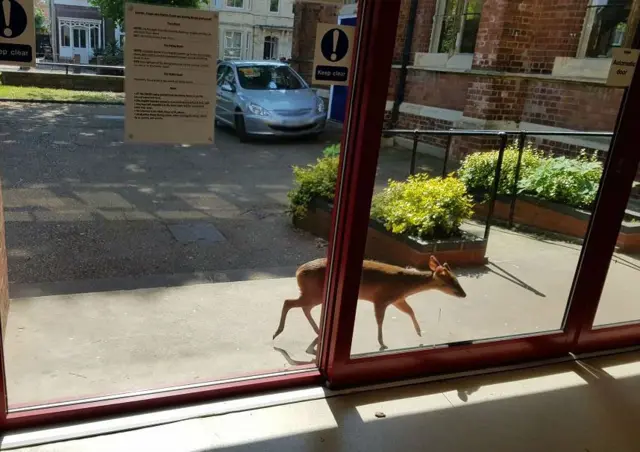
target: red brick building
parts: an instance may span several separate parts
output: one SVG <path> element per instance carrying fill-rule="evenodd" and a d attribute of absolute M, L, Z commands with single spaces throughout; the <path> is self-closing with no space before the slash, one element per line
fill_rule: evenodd
<path fill-rule="evenodd" d="M 627 45 L 630 37 L 628 22 L 636 7 L 631 0 L 402 0 L 395 48 L 392 74 L 389 83 L 385 127 L 443 129 L 455 128 L 476 129 L 510 129 L 554 131 L 612 131 L 623 94 L 623 89 L 606 87 L 605 81 L 614 47 Z M 316 22 L 335 22 L 340 8 L 306 1 L 295 3 L 293 58 L 304 75 L 310 71 Z M 559 137 L 552 140 L 536 140 L 539 147 L 573 154 L 583 148 L 606 152 L 609 140 Z M 457 158 L 470 151 L 492 148 L 495 141 L 479 139 L 454 140 L 453 150 Z M 427 152 L 441 155 L 444 140 L 426 136 L 420 146 Z"/>

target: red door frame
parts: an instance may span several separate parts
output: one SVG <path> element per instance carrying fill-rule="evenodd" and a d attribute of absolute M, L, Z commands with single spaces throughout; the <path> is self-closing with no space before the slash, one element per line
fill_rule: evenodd
<path fill-rule="evenodd" d="M 633 82 L 634 89 L 629 89 L 620 110 L 616 131 L 620 135 L 612 142 L 603 178 L 603 183 L 577 268 L 562 331 L 434 350 L 416 350 L 356 358 L 352 358 L 350 353 L 354 327 L 359 283 L 366 240 L 369 212 L 376 171 L 393 49 L 396 33 L 400 1 L 360 1 L 358 15 L 358 52 L 355 61 L 355 77 L 352 81 L 347 116 L 347 133 L 343 140 L 343 156 L 344 164 L 339 193 L 334 211 L 335 249 L 331 249 L 334 267 L 328 278 L 326 301 L 333 314 L 325 323 L 326 341 L 320 357 L 321 368 L 333 388 L 436 373 L 449 373 L 561 356 L 578 350 L 591 351 L 626 345 L 640 340 L 640 324 L 597 331 L 590 328 L 595 314 L 637 166 L 638 155 L 634 156 L 633 131 L 640 106 L 640 73 L 636 72 Z"/>
<path fill-rule="evenodd" d="M 617 239 L 631 191 L 640 163 L 640 153 L 637 146 L 637 131 L 640 127 L 640 71 L 635 71 L 631 86 L 627 89 L 618 117 L 615 134 L 611 146 L 612 158 L 608 160 L 598 202 L 594 211 L 592 223 L 585 241 L 582 264 L 585 268 L 578 277 L 574 286 L 574 298 L 579 299 L 591 290 L 598 299 L 598 303 L 586 306 L 568 322 L 568 327 L 573 334 L 576 352 L 583 353 L 605 349 L 631 346 L 640 344 L 640 322 L 627 323 L 613 326 L 589 327 L 593 325 L 601 298 Z M 634 38 L 634 48 L 640 48 L 640 26 Z M 597 269 L 592 274 L 591 269 Z"/>
<path fill-rule="evenodd" d="M 356 46 L 342 153 L 334 222 L 334 234 L 329 245 L 331 266 L 327 276 L 327 293 L 323 319 L 323 338 L 318 361 L 319 369 L 247 381 L 217 384 L 205 387 L 171 390 L 161 393 L 7 413 L 6 381 L 4 369 L 4 353 L 0 358 L 1 391 L 0 400 L 0 429 L 5 430 L 155 409 L 237 395 L 304 385 L 327 383 L 334 387 L 422 375 L 466 370 L 558 356 L 585 344 L 591 349 L 600 349 L 623 343 L 601 339 L 602 330 L 592 330 L 584 325 L 591 325 L 602 289 L 624 209 L 621 193 L 629 193 L 633 177 L 627 168 L 639 163 L 630 138 L 639 105 L 640 72 L 636 72 L 618 127 L 619 136 L 614 140 L 615 158 L 610 158 L 600 196 L 581 258 L 574 284 L 565 330 L 547 334 L 432 350 L 419 350 L 352 359 L 350 353 L 369 212 L 375 177 L 392 56 L 401 0 L 361 0 L 359 5 Z M 626 338 L 640 338 L 640 326 L 634 325 L 609 330 L 609 336 L 624 332 Z"/>

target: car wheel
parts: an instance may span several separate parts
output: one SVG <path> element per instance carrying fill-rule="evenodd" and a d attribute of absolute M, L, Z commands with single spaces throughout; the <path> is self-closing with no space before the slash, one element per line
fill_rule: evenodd
<path fill-rule="evenodd" d="M 249 139 L 246 129 L 244 117 L 241 111 L 237 110 L 235 116 L 235 125 L 236 133 L 241 143 L 242 142 L 247 142 Z"/>

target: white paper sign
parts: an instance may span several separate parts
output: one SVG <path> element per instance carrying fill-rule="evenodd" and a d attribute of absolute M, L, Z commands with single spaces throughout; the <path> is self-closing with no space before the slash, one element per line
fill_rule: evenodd
<path fill-rule="evenodd" d="M 163 7 L 144 4 L 126 3 L 125 81 L 126 101 L 125 140 L 138 141 L 156 143 L 187 144 L 212 144 L 214 140 L 214 113 L 216 105 L 216 82 L 218 43 L 218 13 L 196 9 Z"/>
<path fill-rule="evenodd" d="M 640 52 L 639 50 L 632 49 L 614 48 L 612 54 L 612 61 L 607 79 L 607 85 L 617 87 L 628 87 L 631 83 L 635 70 Z"/>

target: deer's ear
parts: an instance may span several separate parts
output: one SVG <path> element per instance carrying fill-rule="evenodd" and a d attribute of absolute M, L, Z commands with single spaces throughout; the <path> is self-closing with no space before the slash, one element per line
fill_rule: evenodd
<path fill-rule="evenodd" d="M 451 269 L 448 264 L 449 263 L 445 263 L 444 262 L 443 267 L 449 271 L 451 271 Z"/>
<path fill-rule="evenodd" d="M 440 263 L 439 262 L 435 257 L 436 256 L 431 255 L 429 261 L 429 266 L 430 270 L 434 272 L 440 267 Z"/>

